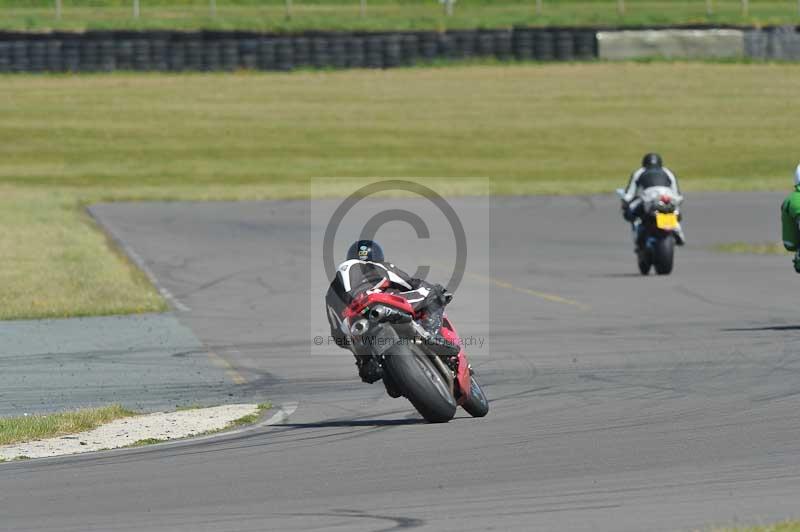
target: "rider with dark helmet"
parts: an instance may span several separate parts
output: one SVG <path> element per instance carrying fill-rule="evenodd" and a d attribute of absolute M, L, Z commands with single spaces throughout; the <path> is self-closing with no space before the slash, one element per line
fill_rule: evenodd
<path fill-rule="evenodd" d="M 632 222 L 641 216 L 642 203 L 638 198 L 641 192 L 651 187 L 660 186 L 671 188 L 675 195 L 680 195 L 678 182 L 673 172 L 663 165 L 662 157 L 657 153 L 648 153 L 643 156 L 641 167 L 632 173 L 624 194 L 622 211 L 623 217 L 626 221 Z M 680 224 L 675 232 L 677 245 L 684 245 L 685 237 Z"/>
<path fill-rule="evenodd" d="M 425 315 L 420 323 L 431 335 L 431 346 L 438 354 L 453 355 L 458 353 L 458 349 L 441 337 L 439 330 L 441 326 L 444 308 L 453 297 L 442 285 L 435 285 L 411 277 L 393 264 L 386 262 L 381 245 L 371 240 L 358 240 L 351 245 L 347 252 L 346 260 L 338 266 L 336 275 L 331 284 L 326 295 L 327 312 L 332 336 L 340 347 L 348 348 L 342 317 L 344 309 L 358 296 L 366 292 L 385 291 L 405 297 L 415 310 Z M 364 382 L 372 383 L 382 378 L 382 369 L 372 357 L 356 355 L 356 363 L 359 369 L 359 374 Z"/>

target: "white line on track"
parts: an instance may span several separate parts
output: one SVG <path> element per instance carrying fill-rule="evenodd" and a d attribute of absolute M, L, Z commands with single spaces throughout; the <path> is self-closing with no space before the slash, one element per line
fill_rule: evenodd
<path fill-rule="evenodd" d="M 173 308 L 182 312 L 188 312 L 192 310 L 183 303 L 167 289 L 161 285 L 157 278 L 141 256 L 130 246 L 123 241 L 114 227 L 109 223 L 101 220 L 92 213 L 90 209 L 86 210 L 95 221 L 112 239 L 123 251 L 138 268 L 143 271 L 149 280 L 158 291 L 163 298 L 168 301 Z"/>

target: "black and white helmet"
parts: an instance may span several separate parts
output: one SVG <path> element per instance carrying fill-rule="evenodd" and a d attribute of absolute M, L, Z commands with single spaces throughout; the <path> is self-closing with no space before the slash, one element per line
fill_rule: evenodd
<path fill-rule="evenodd" d="M 371 240 L 358 240 L 350 246 L 347 253 L 346 260 L 358 260 L 376 262 L 384 262 L 384 256 L 382 248 L 378 243 Z"/>

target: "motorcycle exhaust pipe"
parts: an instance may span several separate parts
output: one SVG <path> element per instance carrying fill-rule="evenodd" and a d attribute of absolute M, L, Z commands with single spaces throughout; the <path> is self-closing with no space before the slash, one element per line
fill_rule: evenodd
<path fill-rule="evenodd" d="M 412 317 L 410 314 L 382 305 L 381 305 L 371 309 L 368 315 L 370 320 L 380 323 L 382 322 L 397 323 L 407 323 L 412 321 Z"/>
<path fill-rule="evenodd" d="M 368 320 L 364 319 L 360 319 L 353 323 L 350 329 L 353 336 L 360 336 L 366 333 L 369 329 L 369 324 Z"/>

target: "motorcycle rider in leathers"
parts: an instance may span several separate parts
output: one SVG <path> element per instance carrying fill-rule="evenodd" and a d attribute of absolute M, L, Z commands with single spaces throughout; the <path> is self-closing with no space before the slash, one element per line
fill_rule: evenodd
<path fill-rule="evenodd" d="M 427 343 L 435 353 L 446 356 L 456 356 L 460 349 L 443 338 L 439 331 L 442 324 L 444 308 L 452 299 L 452 294 L 440 285 L 435 285 L 411 277 L 393 264 L 385 262 L 382 249 L 376 242 L 369 240 L 359 240 L 351 245 L 347 253 L 346 260 L 338 266 L 336 275 L 331 284 L 326 295 L 327 314 L 333 339 L 341 348 L 349 348 L 348 337 L 343 320 L 343 311 L 356 297 L 364 293 L 387 292 L 404 297 L 416 311 L 424 316 L 418 321 L 430 335 Z M 368 355 L 360 355 L 354 352 L 360 377 L 364 382 L 371 383 L 382 378 L 382 369 L 375 359 Z"/>
<path fill-rule="evenodd" d="M 677 179 L 673 173 L 663 165 L 661 156 L 656 153 L 648 153 L 643 158 L 641 167 L 635 171 L 631 176 L 622 201 L 622 213 L 625 220 L 632 223 L 643 215 L 643 203 L 640 196 L 641 192 L 651 187 L 661 186 L 670 188 L 675 195 L 680 195 Z M 680 222 L 675 232 L 675 240 L 678 245 L 684 245 L 685 237 Z M 639 235 L 635 235 L 637 240 L 637 245 L 640 245 Z"/>
<path fill-rule="evenodd" d="M 784 201 L 781 208 L 782 228 L 782 238 L 785 249 L 789 251 L 795 251 L 794 266 L 796 272 L 800 274 L 800 170 L 800 165 L 798 165 L 795 171 L 794 183 L 795 189 Z"/>

